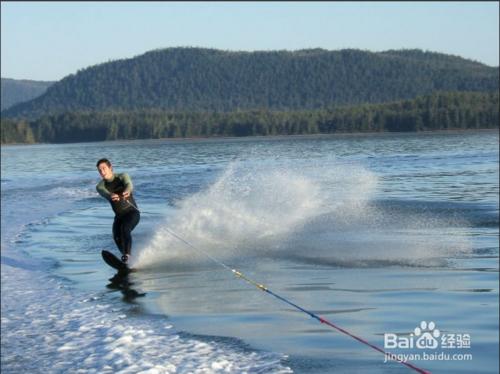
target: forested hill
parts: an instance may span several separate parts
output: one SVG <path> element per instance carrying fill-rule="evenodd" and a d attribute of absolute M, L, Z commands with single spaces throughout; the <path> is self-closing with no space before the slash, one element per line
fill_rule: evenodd
<path fill-rule="evenodd" d="M 368 103 L 380 103 L 404 99 L 409 99 L 439 91 L 477 91 L 486 92 L 499 91 L 499 69 L 454 56 L 417 50 L 386 51 L 377 53 L 351 49 L 336 51 L 317 49 L 294 51 L 237 52 L 195 48 L 171 48 L 162 50 L 155 50 L 133 58 L 109 62 L 87 68 L 65 78 L 50 87 L 45 94 L 27 103 L 22 103 L 2 112 L 2 117 L 35 119 L 43 115 L 77 111 L 101 111 L 118 110 L 123 111 L 153 109 L 176 111 L 213 111 L 228 112 L 244 110 L 307 110 Z"/>
<path fill-rule="evenodd" d="M 1 110 L 6 109 L 16 104 L 28 101 L 41 95 L 46 91 L 48 87 L 52 85 L 55 82 L 47 81 L 21 80 L 6 78 L 1 78 Z"/>

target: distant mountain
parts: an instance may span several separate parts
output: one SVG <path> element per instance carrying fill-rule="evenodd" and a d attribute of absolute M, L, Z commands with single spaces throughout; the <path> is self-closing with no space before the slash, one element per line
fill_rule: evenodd
<path fill-rule="evenodd" d="M 491 92 L 499 90 L 499 72 L 497 68 L 455 56 L 418 50 L 397 50 L 377 53 L 351 49 L 336 51 L 317 49 L 292 51 L 236 52 L 195 48 L 171 48 L 162 50 L 155 50 L 133 58 L 105 63 L 87 68 L 65 78 L 51 86 L 43 95 L 28 102 L 19 104 L 1 113 L 3 118 L 38 118 L 43 115 L 77 111 L 96 111 L 157 109 L 175 111 L 219 111 L 224 112 L 259 109 L 278 110 L 305 110 L 368 103 L 380 103 L 426 95 L 439 91 L 466 91 Z"/>
<path fill-rule="evenodd" d="M 21 80 L 17 80 L 8 78 L 1 78 L 1 110 L 3 110 L 13 106 L 13 105 L 31 100 L 43 94 L 54 82 L 48 81 Z"/>

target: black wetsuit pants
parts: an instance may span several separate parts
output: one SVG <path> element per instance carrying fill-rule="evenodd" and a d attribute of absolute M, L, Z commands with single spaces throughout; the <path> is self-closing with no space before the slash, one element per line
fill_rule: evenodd
<path fill-rule="evenodd" d="M 140 219 L 140 213 L 136 210 L 131 210 L 126 213 L 120 216 L 115 216 L 113 226 L 113 237 L 116 244 L 121 253 L 131 255 L 132 240 L 131 233 L 138 223 Z"/>

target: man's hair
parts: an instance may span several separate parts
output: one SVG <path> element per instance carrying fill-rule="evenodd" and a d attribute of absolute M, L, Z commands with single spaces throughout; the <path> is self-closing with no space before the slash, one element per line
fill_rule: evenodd
<path fill-rule="evenodd" d="M 104 158 L 102 158 L 97 161 L 96 165 L 97 169 L 101 163 L 107 163 L 105 164 L 109 167 L 111 167 L 111 163 L 108 159 Z"/>

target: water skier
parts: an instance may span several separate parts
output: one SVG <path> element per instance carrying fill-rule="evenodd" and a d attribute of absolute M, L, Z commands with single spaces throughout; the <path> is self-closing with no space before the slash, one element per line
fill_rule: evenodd
<path fill-rule="evenodd" d="M 124 264 L 128 263 L 131 254 L 132 244 L 132 239 L 131 232 L 139 222 L 140 218 L 140 214 L 133 196 L 133 185 L 131 179 L 127 173 L 114 173 L 111 162 L 105 158 L 98 160 L 96 166 L 102 179 L 97 185 L 96 189 L 99 194 L 110 202 L 112 208 L 115 214 L 112 231 L 114 240 L 122 255 L 121 259 Z"/>

